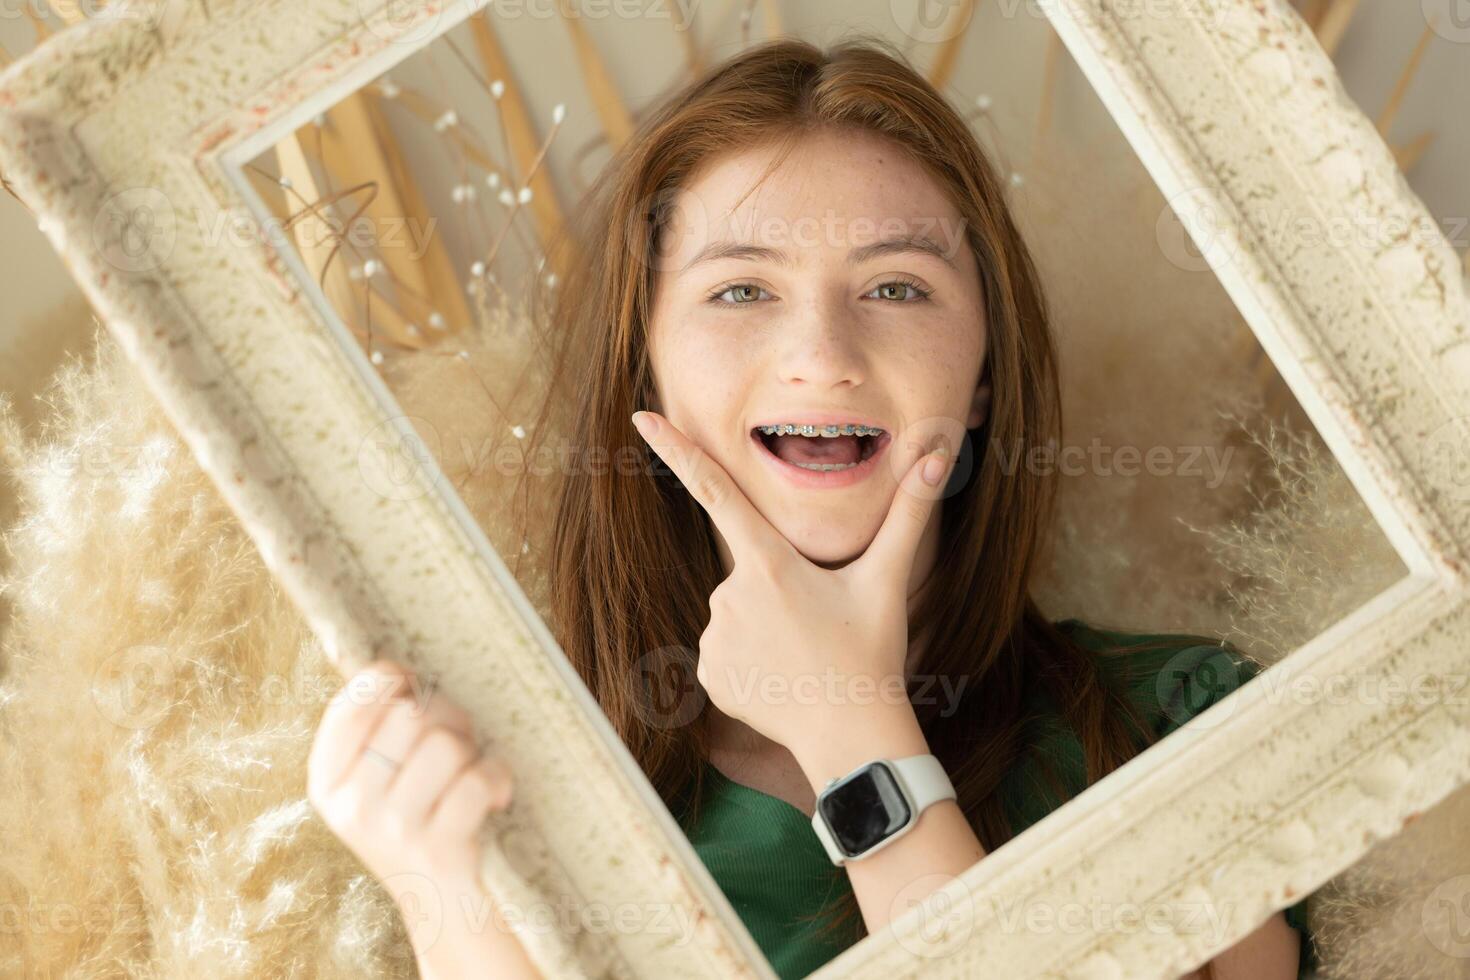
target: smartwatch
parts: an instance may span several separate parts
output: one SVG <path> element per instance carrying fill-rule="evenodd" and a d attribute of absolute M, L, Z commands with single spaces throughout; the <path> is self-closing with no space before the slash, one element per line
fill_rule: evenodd
<path fill-rule="evenodd" d="M 864 764 L 841 778 L 830 780 L 817 797 L 812 825 L 834 866 L 864 857 L 880 849 L 909 831 L 917 822 L 921 811 L 937 801 L 957 798 L 956 792 L 940 761 L 932 753 L 893 760 L 880 759 Z"/>

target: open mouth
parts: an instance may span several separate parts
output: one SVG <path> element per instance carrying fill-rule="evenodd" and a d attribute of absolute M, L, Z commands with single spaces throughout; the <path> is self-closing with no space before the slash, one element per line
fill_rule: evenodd
<path fill-rule="evenodd" d="M 884 430 L 858 425 L 815 425 L 780 424 L 759 426 L 751 429 L 751 437 L 760 443 L 771 456 L 791 466 L 817 473 L 840 472 L 860 468 L 886 445 L 892 437 Z"/>

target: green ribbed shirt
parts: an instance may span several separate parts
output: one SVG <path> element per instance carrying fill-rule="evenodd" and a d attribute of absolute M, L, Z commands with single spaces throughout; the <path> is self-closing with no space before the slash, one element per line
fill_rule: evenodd
<path fill-rule="evenodd" d="M 845 870 L 831 864 L 805 813 L 786 801 L 735 782 L 706 762 L 707 789 L 698 824 L 691 828 L 679 813 L 692 844 L 781 980 L 806 976 L 848 948 L 853 937 L 836 932 L 820 937 L 816 913 L 839 894 L 852 890 Z M 1262 667 L 1227 646 L 1182 646 L 1177 643 L 1160 650 L 1130 651 L 1118 657 L 1099 657 L 1105 672 L 1162 738 L 1257 674 Z M 1083 747 L 1050 701 L 1034 705 L 1028 714 L 1027 740 L 1049 759 L 1073 796 L 1086 787 Z M 1003 779 L 1001 792 L 1016 835 L 1056 807 L 1029 752 Z M 1054 624 L 1085 647 L 1133 645 L 1169 638 L 1165 635 L 1122 633 L 1089 626 L 1075 618 Z M 1317 966 L 1303 900 L 1285 910 L 1287 921 L 1301 933 L 1300 979 Z"/>

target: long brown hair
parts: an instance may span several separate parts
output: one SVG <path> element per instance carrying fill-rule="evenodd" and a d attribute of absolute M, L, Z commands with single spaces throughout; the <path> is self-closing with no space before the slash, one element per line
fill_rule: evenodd
<path fill-rule="evenodd" d="M 647 776 L 676 814 L 697 815 L 707 754 L 707 711 L 694 679 L 700 636 L 709 620 L 708 597 L 724 577 L 707 515 L 671 474 L 659 472 L 628 417 L 653 403 L 648 343 L 654 260 L 672 192 L 715 155 L 774 142 L 788 151 L 815 127 L 856 127 L 886 137 L 920 161 L 957 206 L 979 267 L 989 334 L 984 369 L 993 387 L 988 418 L 969 434 L 941 508 L 940 551 L 910 624 L 910 637 L 926 637 L 915 674 L 966 681 L 958 708 L 929 699 L 914 706 L 929 744 L 952 778 L 961 807 L 988 853 L 1014 835 L 997 787 L 1030 750 L 1023 733 L 1035 694 L 1046 694 L 1081 740 L 1089 785 L 1138 753 L 1143 724 L 1129 703 L 1101 679 L 1094 653 L 1073 641 L 1037 610 L 1027 586 L 1055 506 L 1055 469 L 1007 466 L 983 447 L 1000 445 L 1008 456 L 1059 441 L 1061 415 L 1055 354 L 1037 270 L 1006 206 L 1002 184 L 966 123 L 889 43 L 860 36 L 825 49 L 785 38 L 748 47 L 656 105 L 602 171 L 567 234 L 552 246 L 576 255 L 549 306 L 553 391 L 531 438 L 542 438 L 556 416 L 575 450 L 606 446 L 610 466 L 576 466 L 564 476 L 551 528 L 548 555 L 552 631 Z M 850 890 L 822 912 L 858 940 L 865 931 Z M 1053 775 L 1059 803 L 1069 795 Z"/>

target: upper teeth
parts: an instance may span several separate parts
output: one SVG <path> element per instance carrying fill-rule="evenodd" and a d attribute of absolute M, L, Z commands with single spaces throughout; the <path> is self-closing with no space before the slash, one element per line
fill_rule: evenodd
<path fill-rule="evenodd" d="M 878 428 L 852 424 L 819 426 L 815 425 L 782 424 L 761 426 L 757 427 L 761 433 L 769 435 L 783 435 L 792 434 L 808 436 L 835 437 L 845 435 L 872 436 L 879 435 L 883 430 Z"/>

